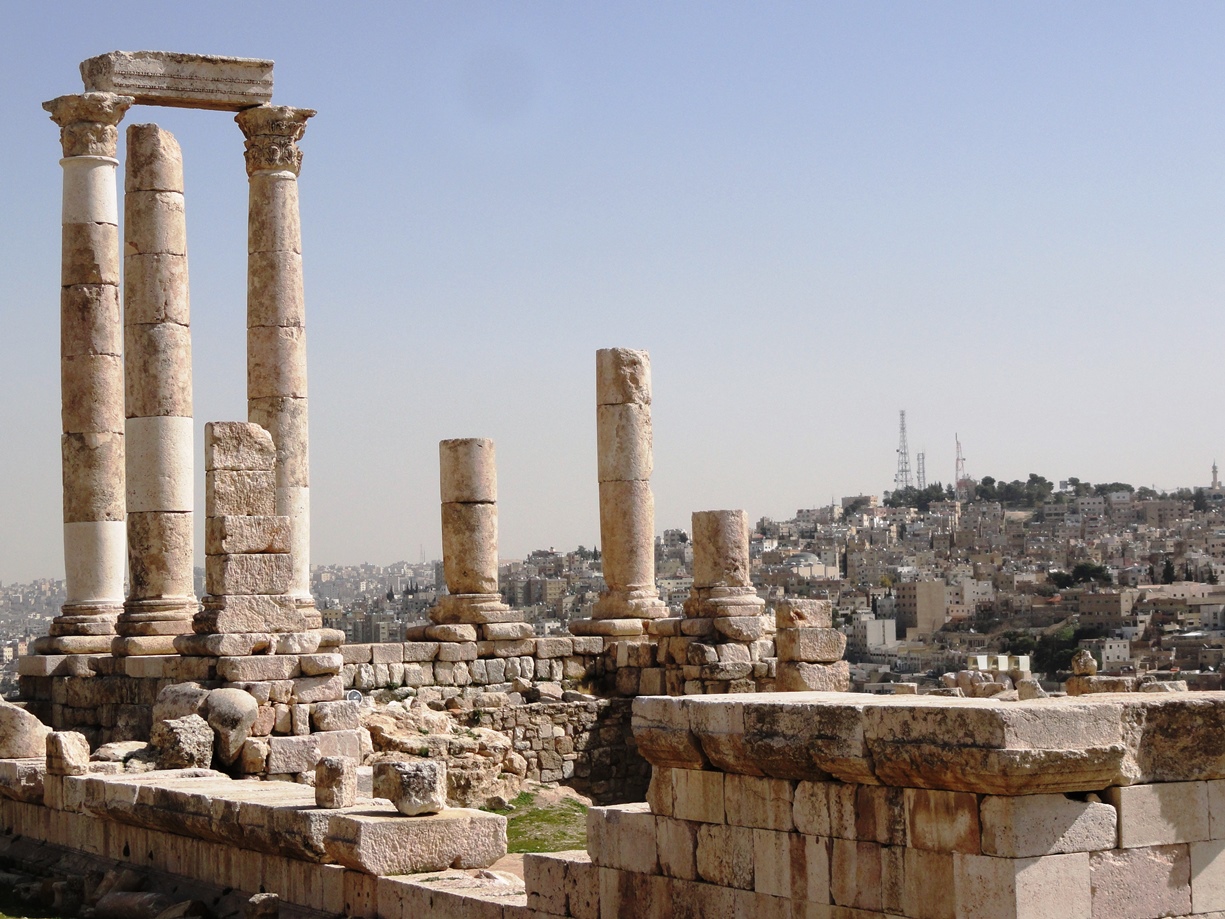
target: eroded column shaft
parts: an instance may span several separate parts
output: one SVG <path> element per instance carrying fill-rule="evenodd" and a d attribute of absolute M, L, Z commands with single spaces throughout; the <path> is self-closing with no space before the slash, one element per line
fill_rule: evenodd
<path fill-rule="evenodd" d="M 122 607 L 125 551 L 123 365 L 119 294 L 119 250 L 116 169 L 117 125 L 134 99 L 109 93 L 62 96 L 43 105 L 61 130 L 63 181 L 61 313 L 62 454 L 66 603 L 50 629 L 50 636 L 36 643 L 36 651 L 55 653 L 92 653 L 109 651 L 115 620 Z"/>
<path fill-rule="evenodd" d="M 597 436 L 602 560 L 606 589 L 593 606 L 593 618 L 660 618 L 667 613 L 655 587 L 654 546 L 654 504 L 650 481 L 653 466 L 650 365 L 647 352 L 616 348 L 597 351 Z"/>
<path fill-rule="evenodd" d="M 693 587 L 690 598 L 685 605 L 686 615 L 692 617 L 741 617 L 759 615 L 764 605 L 752 584 L 749 539 L 750 530 L 747 513 L 743 510 L 718 510 L 692 513 L 694 559 L 693 568 Z"/>
<path fill-rule="evenodd" d="M 270 431 L 277 450 L 276 512 L 290 519 L 293 577 L 289 592 L 299 607 L 314 609 L 310 591 L 310 523 L 306 347 L 300 223 L 297 179 L 303 157 L 295 142 L 304 134 L 306 120 L 315 114 L 313 110 L 263 105 L 240 112 L 235 119 L 246 137 L 245 154 L 249 182 L 248 261 L 248 418 Z"/>
<path fill-rule="evenodd" d="M 193 434 L 191 349 L 185 215 L 181 151 L 173 135 L 155 125 L 133 125 L 128 128 L 125 192 L 125 395 L 127 422 L 127 512 L 129 596 L 116 630 L 126 640 L 115 643 L 117 654 L 174 654 L 173 636 L 191 631 L 191 620 L 197 608 L 193 579 Z"/>

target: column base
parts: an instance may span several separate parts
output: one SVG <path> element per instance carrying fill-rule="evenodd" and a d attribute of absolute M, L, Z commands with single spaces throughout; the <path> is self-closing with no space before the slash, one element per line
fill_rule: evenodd
<path fill-rule="evenodd" d="M 659 598 L 657 591 L 653 588 L 624 590 L 606 589 L 592 605 L 592 619 L 624 619 L 628 618 L 647 619 L 659 619 L 668 617 L 667 605 Z"/>
<path fill-rule="evenodd" d="M 112 645 L 112 653 L 117 656 L 174 654 L 173 640 L 175 636 L 192 632 L 192 621 L 199 607 L 198 601 L 193 597 L 128 599 L 114 629 L 117 636 Z"/>
<path fill-rule="evenodd" d="M 84 636 L 76 635 L 67 635 L 63 636 L 43 636 L 32 643 L 32 653 L 39 655 L 109 654 L 112 650 L 113 635 Z"/>
<path fill-rule="evenodd" d="M 322 628 L 322 616 L 317 610 L 314 598 L 309 593 L 305 595 L 290 595 L 297 610 L 302 616 L 305 631 Z"/>
<path fill-rule="evenodd" d="M 70 654 L 109 653 L 111 640 L 115 633 L 116 621 L 122 609 L 120 605 L 110 602 L 96 603 L 79 603 L 63 604 L 60 615 L 51 622 L 47 635 L 36 640 L 33 645 L 33 654 Z"/>
<path fill-rule="evenodd" d="M 765 603 L 752 587 L 712 587 L 694 589 L 683 607 L 686 618 L 754 617 L 762 615 Z"/>
<path fill-rule="evenodd" d="M 523 621 L 523 611 L 513 609 L 506 605 L 499 594 L 456 594 L 439 597 L 436 605 L 430 612 L 431 621 L 436 624 L 466 624 L 479 625 Z"/>

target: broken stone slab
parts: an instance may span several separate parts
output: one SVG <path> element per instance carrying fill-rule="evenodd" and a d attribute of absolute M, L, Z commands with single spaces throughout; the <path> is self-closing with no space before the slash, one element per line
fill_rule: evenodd
<path fill-rule="evenodd" d="M 237 759 L 258 715 L 259 704 L 252 695 L 242 690 L 233 688 L 221 688 L 210 692 L 208 698 L 208 724 L 216 734 L 215 749 L 222 762 L 229 765 Z"/>
<path fill-rule="evenodd" d="M 390 816 L 370 813 L 352 814 L 340 813 L 331 818 L 326 845 L 327 858 L 345 867 L 379 876 L 419 873 L 454 868 L 486 868 L 506 854 L 506 818 L 499 815 L 465 809 L 450 809 L 408 820 L 397 814 Z"/>
<path fill-rule="evenodd" d="M 436 760 L 419 760 L 410 762 L 382 762 L 375 764 L 373 775 L 374 796 L 390 800 L 400 814 L 411 816 L 438 813 L 446 807 L 447 776 L 446 763 Z"/>
<path fill-rule="evenodd" d="M 51 728 L 45 725 L 36 717 L 19 706 L 0 700 L 0 759 L 41 757 L 46 755 L 46 736 L 51 733 Z"/>
<path fill-rule="evenodd" d="M 44 796 L 44 776 L 46 772 L 46 764 L 45 757 L 14 759 L 0 759 L 0 795 L 18 801 L 41 804 Z"/>
<path fill-rule="evenodd" d="M 208 722 L 198 715 L 192 714 L 184 717 L 155 722 L 150 733 L 150 742 L 158 752 L 158 764 L 160 769 L 206 768 L 211 764 L 213 751 L 214 733 Z"/>
<path fill-rule="evenodd" d="M 357 761 L 346 757 L 321 757 L 315 768 L 315 802 L 317 807 L 331 809 L 347 807 L 355 804 L 357 796 Z"/>
<path fill-rule="evenodd" d="M 64 776 L 85 774 L 89 770 L 90 752 L 89 743 L 83 734 L 71 731 L 54 731 L 46 736 L 46 762 L 48 775 Z"/>
<path fill-rule="evenodd" d="M 111 92 L 132 96 L 138 104 L 236 111 L 271 102 L 273 87 L 273 62 L 269 60 L 153 51 L 122 52 L 116 51 L 84 60 L 79 67 L 86 92 Z"/>

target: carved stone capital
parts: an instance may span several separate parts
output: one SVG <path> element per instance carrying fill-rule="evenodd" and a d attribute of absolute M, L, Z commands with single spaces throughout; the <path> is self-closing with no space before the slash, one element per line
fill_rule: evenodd
<path fill-rule="evenodd" d="M 118 135 L 117 126 L 130 106 L 135 102 L 134 97 L 104 92 L 87 93 L 61 96 L 44 103 L 43 107 L 61 129 L 61 141 L 65 157 L 88 155 L 116 157 Z"/>
<path fill-rule="evenodd" d="M 295 144 L 304 134 L 307 119 L 315 115 L 315 110 L 294 108 L 286 106 L 261 105 L 239 112 L 234 118 L 244 134 L 246 167 L 249 176 L 261 171 L 287 170 L 299 175 L 303 153 Z"/>

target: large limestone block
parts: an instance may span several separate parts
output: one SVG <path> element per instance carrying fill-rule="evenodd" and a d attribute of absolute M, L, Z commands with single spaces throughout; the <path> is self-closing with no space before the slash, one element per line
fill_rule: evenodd
<path fill-rule="evenodd" d="M 794 783 L 786 780 L 744 775 L 729 774 L 724 776 L 724 789 L 726 820 L 729 824 L 789 833 L 794 827 L 792 815 Z"/>
<path fill-rule="evenodd" d="M 784 660 L 780 658 L 777 670 L 777 686 L 780 692 L 806 692 L 810 691 L 833 692 L 847 692 L 850 688 L 850 679 L 849 664 L 845 661 L 826 664 Z"/>
<path fill-rule="evenodd" d="M 653 470 L 653 437 L 649 405 L 640 404 L 597 405 L 597 449 L 599 482 L 649 480 Z"/>
<path fill-rule="evenodd" d="M 20 759 L 8 759 L 0 758 L 0 795 L 17 801 L 34 804 L 43 804 L 45 791 L 44 778 L 46 771 L 45 759 L 41 757 Z"/>
<path fill-rule="evenodd" d="M 1118 818 L 1115 808 L 1108 804 L 1076 800 L 1063 795 L 1046 794 L 1017 796 L 985 796 L 980 806 L 983 854 L 1011 858 L 1023 858 L 1053 854 L 1094 851 L 1114 848 L 1117 843 Z"/>
<path fill-rule="evenodd" d="M 977 854 L 981 851 L 980 815 L 977 796 L 969 793 L 907 788 L 904 792 L 906 827 L 905 842 L 912 847 L 936 852 L 959 852 Z M 873 786 L 860 786 L 867 790 Z M 993 800 L 1014 800 L 1001 798 Z"/>
<path fill-rule="evenodd" d="M 284 171 L 268 174 L 258 174 L 250 177 L 248 213 L 248 253 L 283 251 L 301 253 L 301 239 L 297 177 Z"/>
<path fill-rule="evenodd" d="M 184 197 L 180 191 L 135 191 L 129 190 L 125 195 L 125 254 L 143 254 L 160 253 L 183 255 L 187 254 Z"/>
<path fill-rule="evenodd" d="M 193 422 L 190 416 L 175 417 L 144 417 L 128 419 L 125 452 L 127 508 L 129 512 L 153 512 L 160 511 L 191 512 L 194 506 L 193 471 Z"/>
<path fill-rule="evenodd" d="M 52 776 L 71 776 L 82 775 L 89 771 L 90 750 L 88 741 L 82 733 L 70 731 L 54 731 L 46 735 L 45 747 L 46 757 L 46 774 Z"/>
<path fill-rule="evenodd" d="M 664 697 L 640 697 L 634 700 L 632 710 L 632 729 L 640 751 L 655 767 L 701 770 L 709 764 L 697 735 L 691 730 L 688 710 L 675 700 Z"/>
<path fill-rule="evenodd" d="M 219 678 L 231 682 L 249 682 L 290 680 L 300 672 L 298 656 L 294 655 L 256 655 L 252 656 L 218 658 L 217 664 L 217 674 Z"/>
<path fill-rule="evenodd" d="M 258 424 L 238 422 L 211 422 L 205 425 L 205 445 L 206 471 L 271 471 L 275 468 L 276 453 L 271 434 Z"/>
<path fill-rule="evenodd" d="M 291 700 L 296 704 L 309 704 L 339 700 L 343 695 L 343 681 L 339 673 L 330 675 L 306 676 L 294 679 Z M 338 657 L 338 655 L 326 655 L 330 657 Z"/>
<path fill-rule="evenodd" d="M 286 593 L 292 581 L 292 565 L 290 556 L 286 554 L 236 554 L 206 557 L 206 590 L 212 595 L 235 594 L 264 594 L 273 595 Z"/>
<path fill-rule="evenodd" d="M 132 124 L 127 127 L 126 150 L 126 171 L 125 188 L 126 192 L 139 191 L 162 191 L 183 192 L 182 158 L 180 146 L 173 134 L 155 124 Z"/>
<path fill-rule="evenodd" d="M 61 362 L 62 421 L 64 433 L 78 433 L 108 431 L 123 431 L 123 360 L 113 354 L 88 354 L 66 359 Z"/>
<path fill-rule="evenodd" d="M 322 757 L 316 765 L 315 774 L 315 801 L 317 807 L 332 809 L 351 807 L 357 802 L 357 760 L 341 757 Z"/>
<path fill-rule="evenodd" d="M 61 437 L 64 519 L 65 523 L 92 521 L 124 521 L 125 511 L 124 433 L 101 432 L 97 433 L 66 433 Z"/>
<path fill-rule="evenodd" d="M 210 517 L 206 520 L 205 535 L 206 555 L 238 554 L 273 554 L 288 553 L 290 546 L 290 522 L 287 516 L 235 516 L 223 515 Z"/>
<path fill-rule="evenodd" d="M 496 594 L 498 590 L 497 505 L 448 503 L 441 505 L 444 569 L 448 590 L 454 594 Z"/>
<path fill-rule="evenodd" d="M 351 869 L 379 876 L 438 871 L 448 868 L 486 868 L 506 854 L 506 818 L 498 815 L 463 809 L 450 809 L 408 820 L 398 814 L 356 813 L 340 813 L 330 818 L 326 843 L 327 859 Z"/>
<path fill-rule="evenodd" d="M 128 418 L 168 415 L 190 417 L 192 412 L 191 336 L 189 326 L 166 322 L 135 325 L 130 321 L 125 324 L 125 409 Z"/>
<path fill-rule="evenodd" d="M 696 865 L 699 878 L 718 886 L 752 890 L 754 885 L 753 829 L 723 825 L 705 824 L 698 827 L 697 836 Z"/>
<path fill-rule="evenodd" d="M 832 628 L 785 628 L 777 631 L 775 637 L 778 660 L 814 663 L 832 663 L 840 660 L 844 654 L 847 640 L 844 634 Z"/>
<path fill-rule="evenodd" d="M 752 587 L 749 554 L 749 524 L 747 514 L 744 510 L 694 511 L 692 518 L 694 557 L 693 570 L 693 583 L 695 588 L 716 587 Z"/>
<path fill-rule="evenodd" d="M 615 590 L 654 589 L 654 501 L 649 482 L 641 481 L 606 481 L 599 484 L 602 559 L 604 578 L 609 588 Z"/>
<path fill-rule="evenodd" d="M 1127 919 L 1138 916 L 1179 916 L 1192 912 L 1189 848 L 1186 844 L 1100 851 L 1088 854 L 1092 898 L 1092 916 L 1096 919 Z"/>
<path fill-rule="evenodd" d="M 61 161 L 63 173 L 62 220 L 64 225 L 97 223 L 118 224 L 118 202 L 115 173 L 117 164 L 109 158 L 104 159 L 83 156 L 67 158 Z"/>
<path fill-rule="evenodd" d="M 956 915 L 959 919 L 1048 919 L 1055 916 L 1068 919 L 1088 919 L 1099 916 L 1091 901 L 1088 853 L 1074 853 L 1022 859 L 1008 859 L 962 854 L 954 855 Z"/>
<path fill-rule="evenodd" d="M 496 474 L 496 454 L 494 441 L 482 437 L 442 440 L 439 445 L 440 461 L 440 491 L 442 503 L 495 503 L 497 499 Z"/>
<path fill-rule="evenodd" d="M 276 653 L 272 650 L 273 638 L 270 633 L 230 633 L 226 634 L 178 634 L 174 640 L 174 647 L 179 654 L 195 657 L 241 657 L 264 653 Z"/>
<path fill-rule="evenodd" d="M 302 632 L 305 628 L 305 619 L 291 597 L 272 595 L 248 595 L 244 596 L 210 596 L 205 598 L 203 610 L 195 615 L 192 628 L 198 633 L 251 633 L 256 632 L 289 633 Z"/>
<path fill-rule="evenodd" d="M 229 516 L 272 516 L 276 514 L 276 484 L 275 473 L 271 471 L 238 471 L 221 470 L 206 472 L 206 515 L 210 517 Z"/>
<path fill-rule="evenodd" d="M 656 819 L 645 802 L 624 805 L 590 808 L 587 813 L 588 848 L 593 865 L 651 875 L 658 873 Z"/>
<path fill-rule="evenodd" d="M 61 288 L 61 359 L 98 355 L 122 356 L 122 322 L 117 288 L 109 285 L 78 285 Z"/>
<path fill-rule="evenodd" d="M 599 349 L 596 355 L 596 405 L 631 403 L 649 405 L 651 401 L 651 377 L 649 353 L 645 351 L 621 348 Z"/>
<path fill-rule="evenodd" d="M 302 256 L 298 252 L 280 250 L 278 251 L 249 253 L 248 260 L 247 306 L 248 325 L 253 326 L 301 326 L 305 325 Z"/>
<path fill-rule="evenodd" d="M 198 715 L 188 715 L 180 718 L 154 722 L 149 741 L 158 752 L 157 760 L 159 769 L 206 768 L 212 763 L 214 732 L 205 720 Z"/>
<path fill-rule="evenodd" d="M 129 556 L 130 594 L 134 598 L 174 597 L 194 599 L 193 565 L 193 535 L 192 514 L 188 512 L 130 512 L 127 519 L 129 545 L 135 550 Z"/>
<path fill-rule="evenodd" d="M 673 816 L 678 819 L 689 820 L 705 824 L 723 824 L 726 818 L 725 797 L 725 777 L 723 773 L 705 770 L 681 768 L 671 770 Z"/>
<path fill-rule="evenodd" d="M 209 691 L 194 682 L 169 684 L 161 689 L 155 701 L 152 716 L 154 722 L 176 719 L 195 714 L 203 717 L 207 716 Z"/>
<path fill-rule="evenodd" d="M 447 771 L 445 762 L 438 760 L 419 760 L 411 762 L 381 762 L 375 764 L 373 776 L 373 795 L 389 800 L 399 813 L 410 817 L 441 812 L 446 807 Z"/>
<path fill-rule="evenodd" d="M 61 286 L 88 284 L 101 284 L 117 286 L 120 280 L 120 259 L 118 226 L 108 223 L 71 223 L 62 226 L 61 271 Z"/>
<path fill-rule="evenodd" d="M 1202 841 L 1210 838 L 1208 786 L 1206 782 L 1179 782 L 1107 788 L 1104 800 L 1117 811 L 1119 847 L 1124 848 Z"/>
<path fill-rule="evenodd" d="M 216 735 L 215 748 L 220 759 L 228 765 L 236 761 L 250 733 L 258 714 L 259 706 L 254 697 L 243 690 L 230 688 L 221 688 L 208 693 L 208 723 Z"/>
<path fill-rule="evenodd" d="M 287 396 L 271 398 L 248 399 L 248 416 L 251 421 L 271 432 L 276 444 L 275 458 L 279 484 L 285 486 L 305 487 L 309 485 L 309 461 L 307 447 L 309 440 L 308 399 Z M 287 513 L 288 505 L 283 505 L 280 513 Z"/>
<path fill-rule="evenodd" d="M 190 318 L 190 305 L 187 256 L 167 253 L 129 254 L 124 259 L 125 318 L 129 324 L 146 324 L 169 323 L 188 326 Z"/>
<path fill-rule="evenodd" d="M 126 93 L 140 104 L 172 106 L 237 111 L 271 101 L 273 81 L 273 61 L 265 60 L 153 51 L 125 52 L 116 51 L 88 59 L 81 64 L 81 74 L 87 92 Z"/>
<path fill-rule="evenodd" d="M 253 326 L 248 328 L 247 369 L 247 385 L 249 398 L 307 397 L 306 333 L 304 327 Z"/>

